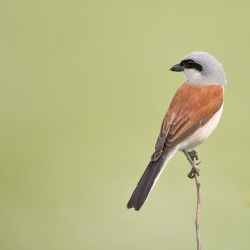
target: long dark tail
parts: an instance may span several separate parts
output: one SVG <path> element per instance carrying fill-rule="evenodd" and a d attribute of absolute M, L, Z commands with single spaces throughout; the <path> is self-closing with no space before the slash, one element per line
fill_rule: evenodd
<path fill-rule="evenodd" d="M 127 205 L 127 209 L 133 208 L 138 211 L 141 208 L 145 201 L 157 178 L 160 174 L 163 169 L 163 168 L 166 163 L 167 159 L 165 154 L 164 157 L 160 157 L 157 161 L 150 161 L 146 169 L 138 183 Z"/>

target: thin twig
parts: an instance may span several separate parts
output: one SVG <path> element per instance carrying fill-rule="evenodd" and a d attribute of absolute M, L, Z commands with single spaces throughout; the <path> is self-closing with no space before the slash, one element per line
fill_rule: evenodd
<path fill-rule="evenodd" d="M 192 167 L 192 169 L 190 173 L 189 172 L 188 177 L 192 178 L 194 177 L 195 179 L 197 191 L 197 201 L 196 216 L 195 223 L 196 231 L 197 249 L 197 250 L 201 250 L 200 235 L 200 214 L 201 198 L 201 194 L 200 187 L 201 185 L 198 178 L 199 174 L 196 170 L 195 172 L 194 169 L 197 169 L 196 164 L 196 160 L 195 155 L 192 160 L 190 156 L 186 151 L 183 151 L 188 160 Z"/>
<path fill-rule="evenodd" d="M 196 231 L 197 249 L 197 250 L 201 250 L 200 235 L 200 214 L 201 198 L 201 194 L 200 187 L 201 185 L 198 178 L 198 174 L 195 172 L 194 174 L 196 183 L 197 193 L 197 202 L 196 217 L 195 221 Z M 195 165 L 196 161 L 194 157 L 193 160 L 193 161 Z"/>

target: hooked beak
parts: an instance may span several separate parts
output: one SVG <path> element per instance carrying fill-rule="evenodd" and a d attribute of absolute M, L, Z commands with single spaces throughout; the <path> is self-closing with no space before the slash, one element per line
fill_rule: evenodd
<path fill-rule="evenodd" d="M 173 66 L 170 68 L 171 71 L 180 72 L 184 70 L 184 67 L 179 64 L 177 64 Z"/>

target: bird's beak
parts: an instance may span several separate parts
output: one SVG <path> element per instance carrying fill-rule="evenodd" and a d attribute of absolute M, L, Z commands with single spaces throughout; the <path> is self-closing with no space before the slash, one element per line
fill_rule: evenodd
<path fill-rule="evenodd" d="M 177 64 L 173 66 L 170 68 L 171 71 L 180 72 L 184 70 L 184 67 L 179 64 Z"/>

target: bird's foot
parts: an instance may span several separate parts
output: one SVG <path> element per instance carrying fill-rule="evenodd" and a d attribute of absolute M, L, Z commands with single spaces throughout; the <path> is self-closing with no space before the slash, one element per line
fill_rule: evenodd
<path fill-rule="evenodd" d="M 187 159 L 190 163 L 192 167 L 191 171 L 189 172 L 188 177 L 192 179 L 196 176 L 195 175 L 196 173 L 199 177 L 199 173 L 200 169 L 196 166 L 201 163 L 199 162 L 200 163 L 196 163 L 196 159 L 197 160 L 199 159 L 198 154 L 198 152 L 194 150 L 190 151 L 192 152 L 183 151 L 187 158 Z"/>
<path fill-rule="evenodd" d="M 200 169 L 194 164 L 193 163 L 192 168 L 189 174 L 188 175 L 189 178 L 193 179 L 195 176 L 196 173 L 199 177 L 200 174 L 199 173 Z"/>

